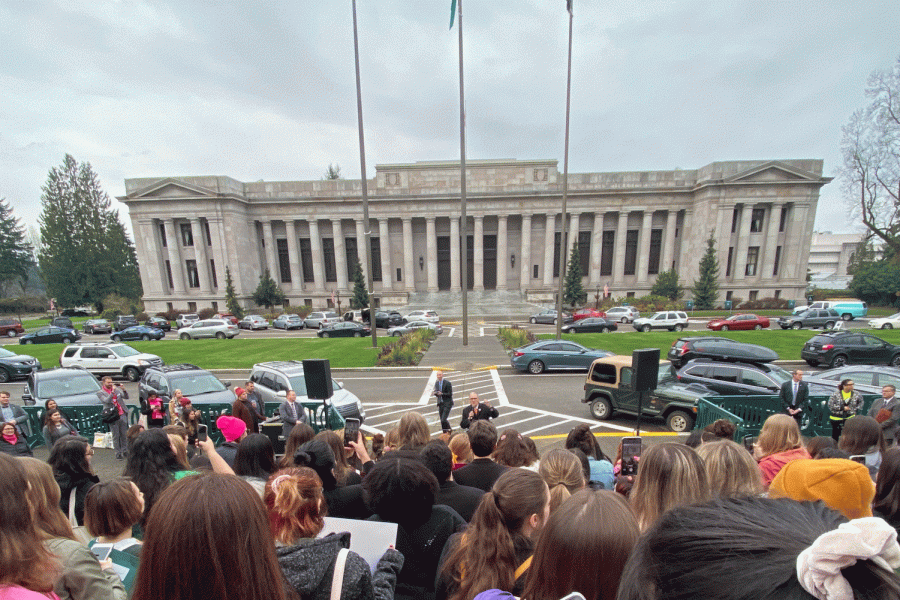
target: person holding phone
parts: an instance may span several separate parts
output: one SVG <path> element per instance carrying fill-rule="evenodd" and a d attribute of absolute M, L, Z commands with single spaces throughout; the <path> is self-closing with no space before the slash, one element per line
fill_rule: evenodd
<path fill-rule="evenodd" d="M 121 383 L 114 386 L 111 377 L 107 376 L 102 379 L 102 389 L 96 393 L 105 410 L 115 406 L 120 417 L 108 424 L 113 436 L 113 441 L 117 460 L 124 460 L 128 453 L 127 435 L 128 423 L 128 415 L 125 402 L 128 398 L 127 391 Z"/>
<path fill-rule="evenodd" d="M 442 430 L 445 433 L 453 432 L 449 422 L 449 416 L 453 406 L 452 389 L 452 383 L 444 379 L 442 370 L 436 370 L 436 381 L 433 393 L 434 397 L 437 399 L 437 403 Z"/>

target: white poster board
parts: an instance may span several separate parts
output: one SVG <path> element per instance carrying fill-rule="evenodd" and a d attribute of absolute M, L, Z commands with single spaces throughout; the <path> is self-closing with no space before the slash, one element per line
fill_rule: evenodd
<path fill-rule="evenodd" d="M 323 537 L 333 533 L 349 532 L 351 534 L 350 549 L 362 557 L 368 564 L 373 574 L 378 562 L 388 548 L 396 545 L 397 529 L 398 525 L 394 523 L 329 517 L 324 517 L 324 528 L 317 537 Z"/>

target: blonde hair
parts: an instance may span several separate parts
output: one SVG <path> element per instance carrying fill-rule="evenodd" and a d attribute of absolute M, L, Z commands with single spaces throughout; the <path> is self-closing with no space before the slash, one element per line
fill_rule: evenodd
<path fill-rule="evenodd" d="M 300 538 L 315 538 L 324 526 L 324 517 L 327 511 L 322 489 L 322 482 L 318 475 L 309 467 L 281 469 L 273 474 L 266 483 L 263 498 L 268 513 L 269 523 L 275 541 L 287 545 L 292 545 Z"/>
<path fill-rule="evenodd" d="M 758 446 L 760 459 L 775 454 L 802 447 L 802 440 L 799 427 L 793 417 L 785 414 L 773 414 L 767 418 L 764 423 L 757 442 Z"/>
<path fill-rule="evenodd" d="M 397 429 L 399 437 L 398 443 L 400 448 L 411 449 L 420 448 L 430 441 L 431 435 L 426 420 L 420 413 L 413 411 L 408 411 L 400 420 Z"/>
<path fill-rule="evenodd" d="M 453 455 L 453 463 L 470 463 L 474 458 L 471 448 L 469 438 L 467 433 L 458 433 L 451 438 L 448 445 Z"/>
<path fill-rule="evenodd" d="M 184 438 L 177 434 L 169 433 L 167 435 L 176 457 L 178 464 L 189 471 L 191 468 L 187 456 L 187 444 Z"/>
<path fill-rule="evenodd" d="M 21 464 L 25 470 L 29 485 L 26 493 L 32 510 L 32 519 L 36 528 L 44 539 L 61 538 L 76 540 L 72 527 L 60 508 L 61 492 L 50 467 L 47 463 L 30 457 L 20 457 Z"/>
<path fill-rule="evenodd" d="M 761 495 L 764 491 L 763 483 L 760 470 L 756 462 L 748 451 L 740 445 L 730 440 L 725 439 L 702 444 L 696 451 L 703 460 L 712 496 L 723 498 L 729 498 Z"/>
<path fill-rule="evenodd" d="M 555 448 L 546 453 L 540 462 L 539 473 L 547 485 L 550 491 L 550 512 L 552 513 L 575 492 L 584 487 L 585 483 L 582 467 L 580 461 L 571 451 Z"/>
<path fill-rule="evenodd" d="M 384 435 L 383 446 L 384 450 L 397 450 L 399 446 L 399 432 L 398 428 L 392 428 Z"/>
<path fill-rule="evenodd" d="M 672 508 L 704 502 L 711 496 L 704 465 L 696 451 L 683 444 L 670 442 L 650 446 L 641 457 L 635 482 L 630 494 L 630 500 L 642 531 L 648 530 L 661 515 Z"/>

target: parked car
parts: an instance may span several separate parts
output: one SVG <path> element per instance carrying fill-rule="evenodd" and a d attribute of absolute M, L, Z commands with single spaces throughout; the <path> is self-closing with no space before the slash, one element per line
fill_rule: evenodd
<path fill-rule="evenodd" d="M 574 342 L 563 340 L 544 340 L 513 350 L 511 354 L 511 365 L 519 371 L 539 374 L 547 370 L 587 370 L 593 361 L 612 354 L 608 351 L 588 348 Z"/>
<path fill-rule="evenodd" d="M 130 381 L 138 381 L 146 370 L 151 367 L 160 367 L 164 365 L 163 360 L 155 354 L 143 353 L 126 344 L 105 342 L 96 343 L 91 342 L 82 344 L 74 344 L 65 348 L 61 354 L 59 361 L 62 367 L 80 367 L 96 375 L 121 375 Z"/>
<path fill-rule="evenodd" d="M 281 314 L 273 322 L 273 328 L 278 329 L 292 330 L 293 329 L 304 329 L 304 320 L 295 314 Z"/>
<path fill-rule="evenodd" d="M 43 406 L 48 399 L 54 399 L 59 406 L 73 406 L 100 405 L 97 393 L 101 388 L 97 378 L 84 369 L 71 367 L 67 368 L 62 367 L 33 371 L 27 378 L 22 398 L 24 404 Z"/>
<path fill-rule="evenodd" d="M 111 323 L 105 319 L 94 319 L 83 322 L 82 331 L 85 333 L 95 334 L 100 333 L 111 333 L 113 328 Z"/>
<path fill-rule="evenodd" d="M 298 402 L 308 401 L 306 382 L 302 361 L 272 361 L 255 364 L 252 368 L 250 378 L 255 384 L 256 390 L 265 402 L 283 402 L 287 391 L 292 390 L 296 393 Z M 356 418 L 363 422 L 365 421 L 365 412 L 361 402 L 357 396 L 345 389 L 341 383 L 332 379 L 333 394 L 330 401 L 339 414 L 345 418 Z"/>
<path fill-rule="evenodd" d="M 529 320 L 533 324 L 557 324 L 557 311 L 554 309 L 545 309 L 540 312 L 531 316 Z M 573 321 L 573 317 L 570 314 L 563 312 L 563 323 L 568 323 Z"/>
<path fill-rule="evenodd" d="M 563 325 L 561 329 L 562 333 L 573 333 L 596 332 L 605 333 L 617 330 L 617 323 L 603 318 L 595 317 L 579 319 L 572 323 Z"/>
<path fill-rule="evenodd" d="M 429 322 L 421 320 L 415 320 L 409 322 L 404 325 L 389 328 L 387 333 L 391 336 L 399 336 L 424 328 L 431 328 L 436 334 L 440 334 L 443 332 L 443 328 L 439 323 Z"/>
<path fill-rule="evenodd" d="M 375 316 L 375 323 L 377 328 L 389 328 L 406 324 L 407 320 L 397 311 L 376 311 Z M 363 322 L 368 323 L 369 321 L 369 310 L 362 310 L 362 316 Z"/>
<path fill-rule="evenodd" d="M 900 369 L 888 366 L 854 365 L 849 365 L 819 372 L 807 373 L 802 379 L 808 383 L 813 382 L 829 386 L 836 390 L 839 382 L 845 379 L 851 379 L 854 383 L 854 390 L 864 394 L 881 394 L 882 386 L 891 385 L 900 390 Z"/>
<path fill-rule="evenodd" d="M 180 389 L 185 397 L 190 398 L 192 405 L 209 404 L 224 404 L 231 405 L 235 399 L 234 391 L 229 390 L 230 382 L 224 383 L 208 371 L 191 364 L 172 365 L 148 368 L 144 373 L 138 385 L 139 399 L 142 403 L 146 402 L 150 392 L 154 392 L 161 396 L 170 397 L 174 390 Z"/>
<path fill-rule="evenodd" d="M 362 337 L 371 335 L 371 331 L 369 327 L 357 322 L 343 321 L 339 321 L 331 324 L 321 326 L 317 334 L 319 338 L 342 337 Z"/>
<path fill-rule="evenodd" d="M 268 329 L 269 323 L 266 319 L 258 315 L 247 315 L 238 323 L 238 327 L 243 329 L 254 330 Z"/>
<path fill-rule="evenodd" d="M 404 316 L 404 317 L 408 323 L 415 321 L 425 321 L 431 323 L 439 323 L 440 320 L 437 312 L 433 310 L 414 310 Z"/>
<path fill-rule="evenodd" d="M 707 328 L 716 331 L 743 330 L 758 330 L 770 327 L 770 320 L 764 316 L 759 316 L 752 314 L 735 314 L 725 318 L 712 319 L 707 324 Z"/>
<path fill-rule="evenodd" d="M 706 337 L 691 337 L 679 338 L 673 343 L 668 352 L 667 357 L 676 368 L 683 366 L 687 361 L 697 358 L 706 358 L 721 361 L 740 361 L 760 363 L 773 362 L 779 358 L 778 354 L 772 350 L 763 346 L 738 342 L 728 338 L 713 336 Z"/>
<path fill-rule="evenodd" d="M 643 405 L 641 412 L 645 417 L 663 417 L 671 430 L 680 433 L 690 431 L 696 419 L 697 403 L 700 398 L 712 395 L 706 387 L 696 384 L 683 384 L 674 379 L 667 367 L 660 366 L 658 381 L 655 391 L 642 393 L 645 400 L 641 403 L 642 392 L 634 391 L 632 357 L 613 355 L 595 360 L 590 367 L 584 386 L 582 402 L 590 404 L 591 415 L 598 420 L 607 420 L 616 412 L 637 416 L 639 404 Z"/>
<path fill-rule="evenodd" d="M 135 341 L 139 340 L 146 341 L 157 341 L 163 339 L 166 334 L 163 330 L 143 325 L 136 325 L 114 333 L 110 335 L 110 339 L 115 342 L 128 341 Z"/>
<path fill-rule="evenodd" d="M 68 317 L 87 317 L 93 314 L 90 308 L 86 307 L 77 307 L 71 308 L 64 309 L 60 312 L 61 316 Z"/>
<path fill-rule="evenodd" d="M 635 330 L 644 332 L 648 332 L 654 329 L 667 329 L 671 331 L 681 331 L 688 326 L 688 317 L 685 312 L 677 311 L 660 311 L 649 317 L 645 318 L 637 318 L 631 323 Z"/>
<path fill-rule="evenodd" d="M 179 339 L 183 340 L 207 338 L 232 339 L 240 333 L 240 329 L 235 325 L 227 321 L 216 319 L 208 319 L 210 320 L 197 321 L 187 327 L 180 328 L 177 332 Z"/>
<path fill-rule="evenodd" d="M 123 331 L 128 328 L 139 325 L 139 323 L 136 318 L 132 315 L 118 315 L 116 319 L 114 326 L 115 331 Z"/>
<path fill-rule="evenodd" d="M 22 335 L 19 339 L 19 344 L 35 344 L 56 343 L 60 342 L 67 343 L 71 343 L 81 339 L 81 333 L 71 329 L 52 326 L 43 327 L 34 332 Z"/>
<path fill-rule="evenodd" d="M 171 323 L 167 319 L 160 317 L 150 317 L 145 321 L 144 325 L 165 331 L 171 331 L 172 327 Z"/>
<path fill-rule="evenodd" d="M 623 323 L 630 323 L 635 319 L 640 317 L 640 312 L 632 306 L 619 306 L 605 310 L 606 318 Z"/>
<path fill-rule="evenodd" d="M 832 331 L 818 334 L 811 338 L 803 347 L 800 357 L 812 366 L 826 364 L 833 368 L 841 367 L 847 364 L 885 364 L 900 368 L 900 346 L 891 344 L 872 335 L 850 331 Z"/>
<path fill-rule="evenodd" d="M 180 314 L 176 319 L 176 327 L 180 329 L 186 327 L 188 327 L 194 323 L 200 320 L 199 315 L 192 313 L 187 314 Z"/>
<path fill-rule="evenodd" d="M 56 317 L 50 320 L 50 324 L 51 326 L 70 329 L 75 329 L 71 318 L 67 317 Z"/>
<path fill-rule="evenodd" d="M 41 364 L 36 358 L 26 355 L 19 355 L 4 348 L 0 348 L 0 383 L 5 383 L 15 379 L 26 378 L 34 371 L 41 369 Z"/>
<path fill-rule="evenodd" d="M 0 321 L 0 336 L 14 337 L 25 332 L 21 322 L 16 319 L 10 318 L 2 318 Z"/>
<path fill-rule="evenodd" d="M 304 321 L 304 326 L 307 328 L 319 328 L 323 325 L 339 322 L 340 318 L 335 312 L 329 311 L 316 311 L 309 314 Z"/>
<path fill-rule="evenodd" d="M 792 314 L 797 315 L 810 310 L 833 310 L 839 315 L 842 320 L 847 321 L 857 318 L 865 317 L 867 315 L 868 307 L 866 303 L 862 301 L 854 299 L 834 299 L 832 300 L 815 302 L 807 306 L 803 306 L 795 307 Z"/>
<path fill-rule="evenodd" d="M 342 316 L 343 321 L 363 321 L 362 312 L 364 311 L 358 310 L 351 310 L 345 312 Z"/>
<path fill-rule="evenodd" d="M 700 383 L 720 395 L 765 395 L 778 394 L 783 383 L 791 380 L 791 374 L 781 367 L 770 363 L 748 363 L 715 361 L 703 358 L 698 358 L 689 361 L 682 367 L 676 371 L 677 380 L 683 383 Z M 816 395 L 831 394 L 835 388 L 809 383 L 810 394 Z"/>
<path fill-rule="evenodd" d="M 900 313 L 896 313 L 887 317 L 874 318 L 869 320 L 869 327 L 876 329 L 887 329 L 900 328 Z"/>
<path fill-rule="evenodd" d="M 573 313 L 573 320 L 576 322 L 583 319 L 590 318 L 601 318 L 606 316 L 606 313 L 592 308 L 583 308 L 578 310 Z"/>
<path fill-rule="evenodd" d="M 212 318 L 220 319 L 232 322 L 234 324 L 238 326 L 239 320 L 233 313 L 228 312 L 221 313 L 215 314 Z"/>
<path fill-rule="evenodd" d="M 817 328 L 832 329 L 840 318 L 837 312 L 833 309 L 810 309 L 799 314 L 781 317 L 778 318 L 777 322 L 782 329 L 786 329 Z"/>

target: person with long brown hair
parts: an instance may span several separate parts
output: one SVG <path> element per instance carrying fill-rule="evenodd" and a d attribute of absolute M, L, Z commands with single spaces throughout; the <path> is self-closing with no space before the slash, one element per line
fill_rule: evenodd
<path fill-rule="evenodd" d="M 288 600 L 291 596 L 287 590 L 275 553 L 275 546 L 264 505 L 258 494 L 249 484 L 232 475 L 209 473 L 185 478 L 170 486 L 160 495 L 147 520 L 146 535 L 132 600 L 207 600 L 211 598 L 235 600 Z"/>
<path fill-rule="evenodd" d="M 74 514 L 79 525 L 84 525 L 84 508 L 85 498 L 90 488 L 101 480 L 94 472 L 90 463 L 95 452 L 86 439 L 79 437 L 70 436 L 58 441 L 51 449 L 47 461 L 52 468 L 55 479 L 60 489 L 61 500 L 60 507 L 64 514 L 68 515 L 70 500 L 74 498 Z"/>
<path fill-rule="evenodd" d="M 342 437 L 333 431 L 329 430 L 324 430 L 316 434 L 315 438 L 323 441 L 328 444 L 334 454 L 335 459 L 334 472 L 335 477 L 338 487 L 349 485 L 353 485 L 361 483 L 361 476 L 351 465 L 348 459 L 348 449 L 352 454 L 353 450 L 344 446 Z"/>
<path fill-rule="evenodd" d="M 706 501 L 710 495 L 708 482 L 704 465 L 696 451 L 682 444 L 676 443 L 661 443 L 650 447 L 644 451 L 639 463 L 638 471 L 629 498 L 642 531 L 649 529 L 663 513 L 675 507 Z M 785 417 L 794 422 L 788 415 L 780 415 Z"/>
<path fill-rule="evenodd" d="M 548 486 L 550 495 L 550 510 L 551 514 L 573 494 L 585 487 L 586 483 L 580 460 L 570 451 L 558 448 L 554 448 L 547 452 L 541 462 L 538 472 Z"/>
<path fill-rule="evenodd" d="M 570 430 L 565 442 L 565 450 L 579 449 L 587 456 L 590 470 L 589 483 L 592 487 L 610 490 L 614 489 L 615 477 L 613 463 L 603 452 L 589 425 L 584 422 Z"/>
<path fill-rule="evenodd" d="M 399 438 L 398 441 L 398 449 L 403 449 L 420 451 L 425 444 L 427 444 L 431 437 L 429 428 L 425 419 L 420 413 L 413 411 L 409 411 L 402 416 L 399 422 L 397 429 Z"/>
<path fill-rule="evenodd" d="M 289 468 L 294 466 L 294 454 L 300 446 L 314 438 L 315 432 L 311 426 L 306 423 L 298 423 L 292 429 L 286 441 L 284 455 L 279 463 L 279 467 L 284 468 Z"/>
<path fill-rule="evenodd" d="M 712 496 L 724 498 L 731 497 L 758 496 L 763 493 L 764 488 L 760 471 L 752 456 L 744 447 L 728 439 L 720 439 L 702 444 L 696 451 L 703 460 Z"/>
<path fill-rule="evenodd" d="M 62 571 L 54 586 L 54 590 L 61 600 L 84 600 L 109 599 L 122 600 L 127 596 L 121 581 L 108 561 L 102 566 L 85 545 L 78 541 L 68 520 L 59 508 L 60 492 L 49 465 L 39 460 L 31 458 L 21 458 L 28 482 L 27 488 L 32 520 L 39 533 L 45 549 L 60 559 Z"/>
<path fill-rule="evenodd" d="M 766 490 L 780 470 L 788 463 L 794 460 L 812 458 L 803 445 L 799 428 L 794 418 L 784 414 L 773 414 L 766 419 L 754 448 L 754 456 L 758 462 Z"/>
<path fill-rule="evenodd" d="M 43 546 L 43 536 L 35 526 L 35 521 L 27 516 L 31 510 L 27 495 L 29 484 L 23 462 L 12 457 L 0 454 L 0 523 L 0 600 L 34 600 L 59 599 L 53 591 L 55 583 L 61 572 L 61 566 L 56 557 Z"/>
<path fill-rule="evenodd" d="M 633 513 L 622 496 L 614 492 L 584 489 L 577 492 L 552 513 L 537 539 L 532 565 L 528 572 L 522 597 L 531 600 L 557 600 L 572 592 L 579 592 L 588 600 L 615 600 L 621 575 L 632 550 L 641 534 Z"/>
<path fill-rule="evenodd" d="M 302 598 L 327 598 L 334 584 L 333 579 L 338 562 L 344 560 L 344 570 L 340 599 L 345 600 L 393 599 L 397 576 L 403 566 L 404 556 L 394 549 L 388 547 L 372 574 L 367 563 L 357 553 L 350 551 L 342 560 L 341 549 L 349 549 L 350 533 L 338 533 L 319 538 L 318 534 L 322 531 L 327 508 L 322 491 L 322 481 L 311 468 L 303 467 L 279 470 L 266 483 L 263 498 L 268 514 L 270 527 L 275 540 L 278 560 L 286 580 Z"/>
<path fill-rule="evenodd" d="M 525 442 L 522 436 L 517 430 L 511 428 L 505 430 L 501 433 L 492 455 L 493 460 L 499 464 L 509 467 L 527 467 L 531 465 L 534 460 L 531 452 Z"/>
<path fill-rule="evenodd" d="M 454 471 L 467 465 L 474 459 L 470 444 L 468 433 L 458 433 L 451 438 L 448 445 L 453 455 L 453 469 Z"/>
<path fill-rule="evenodd" d="M 876 480 L 876 491 L 873 503 L 873 514 L 884 519 L 900 532 L 900 448 L 892 447 L 885 452 Z"/>
<path fill-rule="evenodd" d="M 444 549 L 435 596 L 437 600 L 466 600 L 486 590 L 493 589 L 508 590 L 520 597 L 525 581 L 525 573 L 529 570 L 535 539 L 549 516 L 550 493 L 546 484 L 536 472 L 515 467 L 503 473 L 484 496 L 464 533 L 453 536 Z"/>
<path fill-rule="evenodd" d="M 881 425 L 875 418 L 864 415 L 859 415 L 845 422 L 838 444 L 839 449 L 845 451 L 852 456 L 864 456 L 864 463 L 870 471 L 874 478 L 880 467 L 883 455 L 888 450 Z"/>

